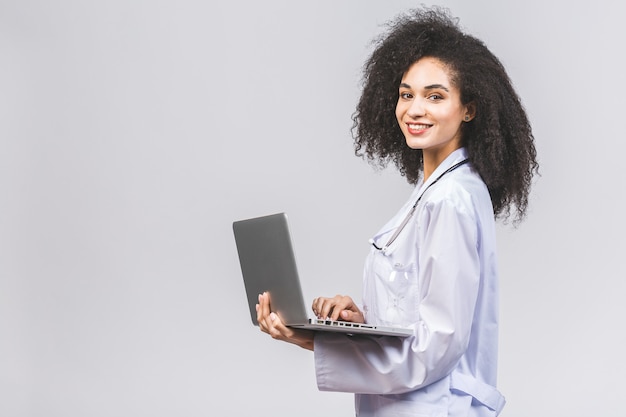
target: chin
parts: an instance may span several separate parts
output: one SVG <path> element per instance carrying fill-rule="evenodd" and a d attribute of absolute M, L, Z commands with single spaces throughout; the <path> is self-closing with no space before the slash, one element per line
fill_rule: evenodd
<path fill-rule="evenodd" d="M 423 148 L 420 144 L 413 142 L 415 141 L 406 140 L 406 145 L 410 148 L 416 150 L 423 149 Z"/>

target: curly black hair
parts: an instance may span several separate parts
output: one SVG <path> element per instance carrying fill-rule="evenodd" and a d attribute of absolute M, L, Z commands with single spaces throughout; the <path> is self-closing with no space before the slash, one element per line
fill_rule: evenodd
<path fill-rule="evenodd" d="M 493 205 L 495 218 L 508 219 L 513 208 L 516 223 L 525 217 L 533 176 L 539 169 L 531 126 L 523 106 L 502 64 L 479 39 L 465 33 L 459 28 L 458 19 L 451 17 L 448 9 L 435 6 L 430 8 L 413 9 L 398 16 L 388 23 L 386 32 L 374 41 L 375 49 L 363 67 L 363 91 L 353 115 L 352 133 L 356 154 L 381 169 L 392 161 L 409 183 L 416 184 L 423 172 L 422 150 L 408 147 L 395 115 L 399 85 L 404 74 L 411 65 L 423 57 L 432 57 L 441 61 L 449 71 L 452 83 L 460 90 L 462 104 L 474 103 L 476 114 L 470 123 L 462 123 L 461 144 L 467 149 L 470 162 L 488 187 Z"/>

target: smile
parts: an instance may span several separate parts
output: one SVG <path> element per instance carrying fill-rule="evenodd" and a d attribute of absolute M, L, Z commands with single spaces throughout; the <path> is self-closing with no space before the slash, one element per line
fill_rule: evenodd
<path fill-rule="evenodd" d="M 408 130 L 411 132 L 418 133 L 426 130 L 432 126 L 433 125 L 421 124 L 407 124 Z"/>

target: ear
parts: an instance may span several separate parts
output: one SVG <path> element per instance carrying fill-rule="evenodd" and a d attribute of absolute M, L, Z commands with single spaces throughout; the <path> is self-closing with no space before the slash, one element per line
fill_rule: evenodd
<path fill-rule="evenodd" d="M 474 102 L 469 102 L 465 107 L 465 114 L 462 121 L 467 122 L 472 121 L 476 114 L 476 107 Z"/>

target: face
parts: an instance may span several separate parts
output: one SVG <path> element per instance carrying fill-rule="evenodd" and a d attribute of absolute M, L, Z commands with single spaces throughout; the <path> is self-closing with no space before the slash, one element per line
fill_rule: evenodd
<path fill-rule="evenodd" d="M 452 152 L 461 146 L 461 124 L 474 116 L 472 108 L 461 104 L 459 89 L 452 84 L 449 72 L 440 60 L 434 58 L 424 57 L 413 64 L 403 76 L 399 89 L 399 96 L 396 108 L 396 117 L 408 145 L 411 149 L 422 149 L 425 163 L 429 160 L 437 164 L 442 161 Z"/>

